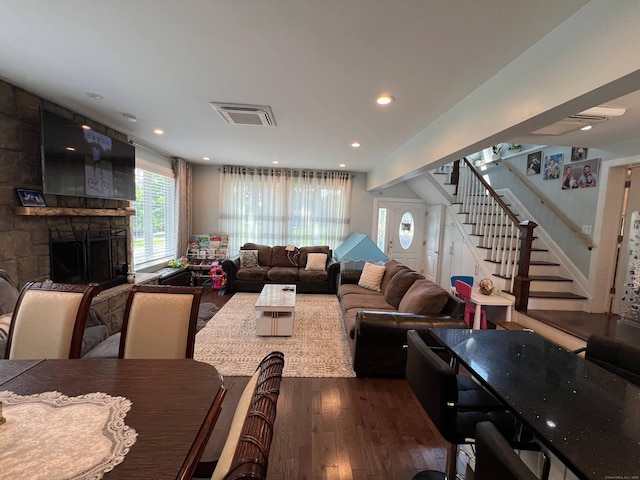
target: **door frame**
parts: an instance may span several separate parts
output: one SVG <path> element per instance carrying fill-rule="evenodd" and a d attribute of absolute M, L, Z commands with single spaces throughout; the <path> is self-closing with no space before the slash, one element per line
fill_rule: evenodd
<path fill-rule="evenodd" d="M 401 203 L 405 204 L 409 203 L 413 203 L 417 205 L 422 205 L 426 208 L 428 208 L 428 204 L 421 199 L 409 198 L 398 198 L 374 197 L 372 217 L 371 237 L 377 246 L 377 217 L 380 202 L 391 203 Z M 419 254 L 422 266 L 424 266 L 426 260 L 425 255 L 426 257 L 426 222 L 423 218 L 421 232 L 416 232 L 415 239 L 420 242 L 420 252 Z"/>

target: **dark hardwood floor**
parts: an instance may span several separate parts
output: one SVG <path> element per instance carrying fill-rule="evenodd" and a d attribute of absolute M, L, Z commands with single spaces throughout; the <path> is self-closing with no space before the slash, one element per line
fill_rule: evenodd
<path fill-rule="evenodd" d="M 636 345 L 640 345 L 640 324 L 635 322 L 622 319 L 617 315 L 602 313 L 590 313 L 571 311 L 537 310 L 528 310 L 527 315 L 586 341 L 590 334 L 600 334 L 623 340 Z"/>
<path fill-rule="evenodd" d="M 285 378 L 282 383 L 268 473 L 269 480 L 396 480 L 410 480 L 417 472 L 427 469 L 445 470 L 446 443 L 434 427 L 413 394 L 405 379 L 309 378 Z M 217 457 L 223 446 L 235 407 L 247 381 L 248 377 L 225 377 L 225 383 L 229 391 L 224 401 L 222 414 L 216 425 L 208 450 L 209 460 Z M 208 288 L 202 301 L 214 303 L 221 308 L 232 295 L 219 296 Z M 465 478 L 466 463 L 462 454 L 458 472 Z M 473 479 L 472 472 L 468 472 L 465 479 Z"/>

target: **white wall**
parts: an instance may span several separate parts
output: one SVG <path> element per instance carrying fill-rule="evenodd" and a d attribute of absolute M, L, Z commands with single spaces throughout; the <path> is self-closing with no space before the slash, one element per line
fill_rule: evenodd
<path fill-rule="evenodd" d="M 224 233 L 219 231 L 219 196 L 220 174 L 219 170 L 220 166 L 214 165 L 192 165 L 193 171 L 193 234 L 201 234 Z"/>

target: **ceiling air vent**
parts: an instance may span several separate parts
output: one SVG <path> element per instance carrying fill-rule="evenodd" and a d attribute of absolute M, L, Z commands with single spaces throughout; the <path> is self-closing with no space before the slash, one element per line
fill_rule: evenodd
<path fill-rule="evenodd" d="M 276 122 L 272 111 L 269 106 L 226 103 L 210 102 L 211 107 L 215 109 L 225 121 L 231 124 L 240 125 L 250 125 L 257 126 L 276 127 Z"/>
<path fill-rule="evenodd" d="M 625 109 L 612 107 L 594 107 L 577 114 L 570 116 L 564 119 L 535 131 L 531 134 L 538 135 L 563 135 L 580 129 L 588 125 L 592 126 L 606 121 L 611 118 L 620 116 L 625 113 Z"/>

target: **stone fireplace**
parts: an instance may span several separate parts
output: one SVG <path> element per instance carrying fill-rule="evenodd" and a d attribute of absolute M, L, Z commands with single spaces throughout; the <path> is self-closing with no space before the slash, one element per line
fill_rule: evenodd
<path fill-rule="evenodd" d="M 128 256 L 127 252 L 128 240 L 127 229 L 121 227 L 99 228 L 91 228 L 86 229 L 62 230 L 58 228 L 53 228 L 49 230 L 50 248 L 51 280 L 55 282 L 66 283 L 84 284 L 95 283 L 100 285 L 103 290 L 126 282 Z"/>

